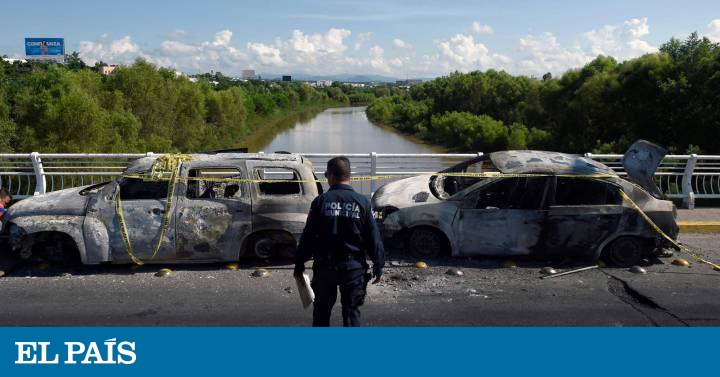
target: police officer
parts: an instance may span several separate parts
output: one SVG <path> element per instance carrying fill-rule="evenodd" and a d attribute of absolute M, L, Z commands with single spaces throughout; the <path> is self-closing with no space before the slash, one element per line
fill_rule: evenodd
<path fill-rule="evenodd" d="M 313 326 L 329 326 L 331 312 L 337 298 L 338 286 L 340 290 L 344 326 L 361 326 L 359 306 L 364 303 L 368 281 L 374 276 L 373 284 L 380 282 L 385 259 L 383 246 L 378 227 L 374 219 L 368 198 L 355 192 L 350 185 L 350 161 L 344 157 L 336 157 L 328 161 L 325 176 L 330 187 L 329 191 L 316 198 L 312 203 L 305 228 L 300 240 L 296 255 L 295 276 L 301 276 L 305 269 L 304 263 L 313 257 L 313 277 L 311 285 L 315 293 L 315 299 L 313 311 Z M 369 267 L 366 261 L 366 254 L 373 262 L 373 275 L 368 274 Z"/>

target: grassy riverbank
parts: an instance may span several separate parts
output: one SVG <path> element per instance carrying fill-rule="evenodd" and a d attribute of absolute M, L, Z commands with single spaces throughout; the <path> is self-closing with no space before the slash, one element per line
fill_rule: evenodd
<path fill-rule="evenodd" d="M 87 152 L 189 152 L 254 145 L 283 127 L 294 117 L 303 117 L 305 113 L 316 113 L 328 107 L 348 105 L 370 97 L 363 89 L 338 85 L 324 88 L 315 88 L 305 83 L 237 80 L 218 73 L 197 75 L 191 78 L 167 68 L 160 68 L 142 60 L 127 66 L 120 66 L 109 76 L 100 75 L 94 67 L 89 67 L 76 57 L 70 56 L 66 65 L 52 63 L 0 61 L 0 153 L 37 151 L 74 153 Z"/>
<path fill-rule="evenodd" d="M 250 120 L 251 126 L 255 131 L 245 137 L 236 147 L 246 147 L 252 152 L 262 151 L 264 147 L 271 143 L 276 135 L 292 127 L 298 122 L 307 122 L 326 109 L 334 107 L 345 106 L 345 103 L 329 101 L 324 103 L 314 104 L 302 105 L 297 108 L 269 116 L 261 116 Z M 275 151 L 265 151 L 269 153 Z"/>

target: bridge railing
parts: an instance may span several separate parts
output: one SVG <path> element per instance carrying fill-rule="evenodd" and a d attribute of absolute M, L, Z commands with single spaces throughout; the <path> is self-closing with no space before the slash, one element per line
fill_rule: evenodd
<path fill-rule="evenodd" d="M 60 153 L 42 154 L 35 152 L 23 154 L 0 154 L 0 187 L 7 188 L 17 199 L 62 189 L 94 184 L 114 179 L 121 174 L 132 160 L 153 155 L 153 153 L 133 154 L 68 154 Z M 656 183 L 668 197 L 682 199 L 687 208 L 694 208 L 696 198 L 720 198 L 720 155 L 696 155 L 667 155 L 655 175 Z M 368 195 L 385 183 L 399 179 L 404 175 L 433 173 L 482 154 L 481 152 L 466 154 L 396 154 L 371 152 L 365 153 L 343 154 L 351 160 L 355 175 L 365 175 L 397 176 L 397 178 L 354 182 L 355 189 Z M 621 175 L 625 175 L 621 162 L 622 154 L 589 154 L 585 156 L 606 164 Z M 318 177 L 322 177 L 325 167 L 326 161 L 338 153 L 300 153 L 312 162 Z"/>

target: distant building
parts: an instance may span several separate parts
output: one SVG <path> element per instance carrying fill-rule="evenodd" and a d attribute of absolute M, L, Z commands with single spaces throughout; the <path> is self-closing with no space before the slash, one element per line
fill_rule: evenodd
<path fill-rule="evenodd" d="M 405 87 L 410 87 L 422 83 L 422 80 L 418 79 L 409 79 L 405 80 L 400 80 L 396 81 L 396 85 L 398 86 Z"/>
<path fill-rule="evenodd" d="M 292 81 L 292 79 L 290 75 L 283 75 L 282 77 L 282 81 L 284 82 L 288 82 Z"/>
<path fill-rule="evenodd" d="M 332 80 L 317 80 L 314 86 L 320 88 L 328 87 L 332 86 L 333 82 Z"/>
<path fill-rule="evenodd" d="M 245 70 L 242 70 L 242 76 L 241 74 L 242 79 L 249 80 L 255 79 L 256 77 L 255 70 L 249 69 Z"/>
<path fill-rule="evenodd" d="M 355 88 L 362 88 L 366 86 L 366 83 L 350 82 L 343 82 L 343 85 L 349 86 Z"/>
<path fill-rule="evenodd" d="M 118 66 L 116 65 L 104 65 L 106 66 L 102 66 L 98 67 L 98 73 L 108 76 L 113 74 L 113 73 Z"/>
<path fill-rule="evenodd" d="M 8 58 L 2 58 L 2 60 L 11 64 L 15 63 L 13 62 L 25 63 L 28 61 L 24 59 Z"/>

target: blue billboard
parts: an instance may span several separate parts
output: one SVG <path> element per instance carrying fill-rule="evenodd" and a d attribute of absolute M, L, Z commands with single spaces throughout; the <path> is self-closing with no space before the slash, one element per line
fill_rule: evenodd
<path fill-rule="evenodd" d="M 64 58 L 65 53 L 64 38 L 25 38 L 25 55 L 30 58 L 49 58 L 53 59 L 60 58 Z"/>

